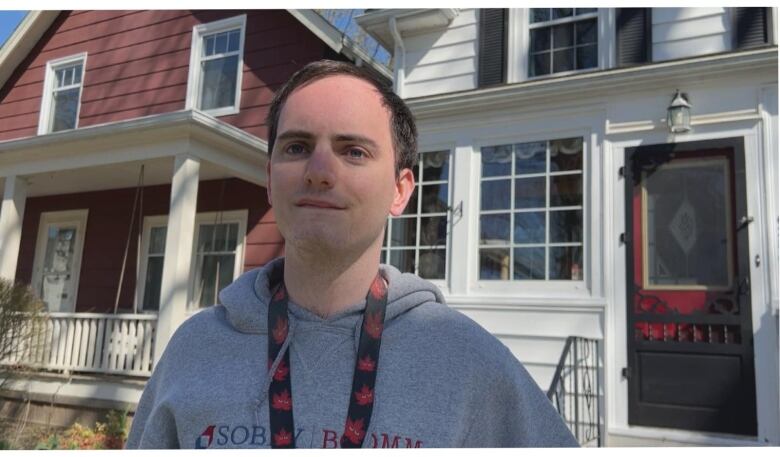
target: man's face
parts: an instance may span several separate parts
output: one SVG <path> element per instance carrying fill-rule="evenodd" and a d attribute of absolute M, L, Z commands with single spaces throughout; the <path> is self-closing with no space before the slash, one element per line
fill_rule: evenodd
<path fill-rule="evenodd" d="M 395 157 L 390 126 L 390 113 L 383 105 L 379 93 L 368 82 L 346 75 L 336 75 L 313 81 L 293 91 L 285 102 L 280 115 L 276 140 L 268 166 L 268 194 L 280 230 L 289 246 L 307 251 L 329 254 L 360 254 L 372 247 L 379 248 L 388 214 L 401 214 L 414 188 L 414 178 L 410 169 L 402 170 L 397 179 L 395 173 Z"/>

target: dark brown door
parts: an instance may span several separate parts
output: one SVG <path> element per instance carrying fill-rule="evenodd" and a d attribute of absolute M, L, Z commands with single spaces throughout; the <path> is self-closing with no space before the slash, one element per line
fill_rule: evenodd
<path fill-rule="evenodd" d="M 628 366 L 625 374 L 629 379 L 629 424 L 751 435 L 756 435 L 755 393 L 747 227 L 751 220 L 746 212 L 744 158 L 741 138 L 715 141 L 636 147 L 626 150 L 626 226 L 628 330 Z"/>

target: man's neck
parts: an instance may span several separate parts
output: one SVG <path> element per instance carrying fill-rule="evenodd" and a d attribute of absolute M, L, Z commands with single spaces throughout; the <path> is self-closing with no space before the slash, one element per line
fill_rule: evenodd
<path fill-rule="evenodd" d="M 333 315 L 365 299 L 371 284 L 377 273 L 379 264 L 379 253 L 377 249 L 370 249 L 355 258 L 335 255 L 325 256 L 302 255 L 295 249 L 285 249 L 284 276 L 285 285 L 292 300 L 297 304 L 322 317 Z"/>

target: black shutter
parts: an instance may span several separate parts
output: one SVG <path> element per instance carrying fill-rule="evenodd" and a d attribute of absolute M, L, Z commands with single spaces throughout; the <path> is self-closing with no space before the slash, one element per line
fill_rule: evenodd
<path fill-rule="evenodd" d="M 736 33 L 735 42 L 736 48 L 746 48 L 764 45 L 768 43 L 768 8 L 748 7 L 737 7 L 735 13 L 735 27 Z"/>
<path fill-rule="evenodd" d="M 652 60 L 651 39 L 651 10 L 648 8 L 618 8 L 616 14 L 616 38 L 617 66 L 623 66 L 644 63 Z"/>
<path fill-rule="evenodd" d="M 508 13 L 506 9 L 479 9 L 478 82 L 479 87 L 504 83 L 506 71 L 506 56 L 507 42 L 506 38 Z"/>

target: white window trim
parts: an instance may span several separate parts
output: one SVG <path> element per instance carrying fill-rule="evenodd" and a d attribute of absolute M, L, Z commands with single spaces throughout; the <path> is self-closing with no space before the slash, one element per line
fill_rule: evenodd
<path fill-rule="evenodd" d="M 468 256 L 461 252 L 452 256 L 459 255 L 470 260 L 468 280 L 470 295 L 493 296 L 520 296 L 524 298 L 539 297 L 574 298 L 590 298 L 594 271 L 597 266 L 594 260 L 594 239 L 591 223 L 594 204 L 594 191 L 591 187 L 593 159 L 591 152 L 593 148 L 592 133 L 589 129 L 573 129 L 573 130 L 537 133 L 531 135 L 499 136 L 474 140 L 469 187 L 476 190 L 469 195 L 471 211 L 463 216 L 468 218 L 469 228 Z M 552 140 L 582 136 L 583 142 L 583 166 L 582 170 L 583 190 L 582 216 L 583 230 L 582 244 L 583 254 L 583 275 L 581 280 L 483 280 L 479 278 L 479 234 L 481 174 L 481 148 L 490 146 Z"/>
<path fill-rule="evenodd" d="M 86 72 L 87 52 L 48 61 L 45 67 L 45 71 L 43 89 L 38 126 L 38 135 L 51 133 L 52 115 L 52 93 L 54 89 L 55 71 L 60 68 L 78 63 L 82 63 L 82 71 L 81 82 L 74 129 L 78 128 L 80 114 L 81 100 L 83 94 L 84 82 Z"/>
<path fill-rule="evenodd" d="M 529 77 L 530 59 L 530 12 L 530 8 L 514 8 L 509 10 L 509 22 L 507 66 L 508 70 L 507 83 L 513 83 L 579 74 L 585 72 L 614 68 L 615 31 L 614 8 L 597 8 L 597 12 L 576 16 L 577 20 L 589 18 L 597 18 L 598 37 L 597 42 L 597 66 L 592 68 L 547 74 L 539 76 Z M 574 22 L 574 18 L 566 18 L 547 22 L 545 26 L 552 24 Z"/>
<path fill-rule="evenodd" d="M 209 212 L 197 213 L 195 221 L 191 265 L 195 265 L 197 250 L 199 230 L 200 224 L 227 223 L 238 223 L 238 236 L 236 248 L 236 259 L 234 265 L 233 279 L 235 280 L 243 271 L 248 213 L 247 209 L 239 210 L 225 211 L 221 213 L 215 212 Z M 135 300 L 136 308 L 139 313 L 158 314 L 156 310 L 146 310 L 142 308 L 145 289 L 145 282 L 148 266 L 148 255 L 150 232 L 153 227 L 166 227 L 168 223 L 168 215 L 159 215 L 157 216 L 148 216 L 144 218 L 141 248 L 141 254 L 136 283 L 136 295 Z M 195 271 L 193 267 L 190 271 L 188 279 L 188 290 L 191 290 L 194 282 Z M 201 310 L 192 303 L 188 303 L 187 314 L 191 314 Z"/>
<path fill-rule="evenodd" d="M 188 110 L 197 109 L 200 101 L 201 71 L 200 58 L 202 51 L 202 36 L 240 27 L 240 31 L 236 93 L 233 106 L 219 108 L 202 111 L 215 117 L 239 113 L 240 109 L 240 103 L 242 88 L 243 61 L 246 25 L 246 14 L 198 25 L 193 27 L 186 100 L 184 108 Z"/>
<path fill-rule="evenodd" d="M 78 296 L 80 273 L 88 215 L 88 209 L 50 212 L 41 212 L 35 248 L 32 283 L 32 287 L 37 295 L 41 289 L 42 273 L 45 256 L 48 228 L 50 224 L 75 223 L 77 228 L 77 234 L 72 268 L 73 308 L 70 312 L 75 312 Z"/>

